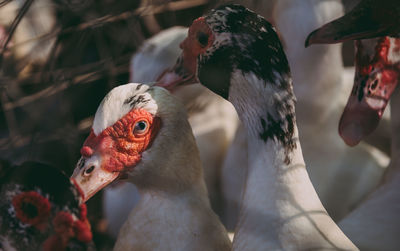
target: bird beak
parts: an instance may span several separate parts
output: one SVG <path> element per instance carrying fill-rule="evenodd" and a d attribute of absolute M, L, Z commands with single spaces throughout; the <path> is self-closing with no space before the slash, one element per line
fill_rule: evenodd
<path fill-rule="evenodd" d="M 156 85 L 163 87 L 170 91 L 171 91 L 178 86 L 183 85 L 198 83 L 197 76 L 196 78 L 197 59 L 191 55 L 185 55 L 185 52 L 183 52 L 172 69 L 168 69 L 165 71 L 158 77 Z"/>
<path fill-rule="evenodd" d="M 383 35 L 387 28 L 385 24 L 380 23 L 373 20 L 370 15 L 371 15 L 369 10 L 364 8 L 359 5 L 357 5 L 354 9 L 345 15 L 324 25 L 321 28 L 317 29 L 310 33 L 305 42 L 305 48 L 313 44 L 330 44 L 337 43 L 349 40 L 354 40 L 371 38 L 381 36 Z"/>
<path fill-rule="evenodd" d="M 94 155 L 88 158 L 81 157 L 71 177 L 71 181 L 78 187 L 78 191 L 79 189 L 84 203 L 100 190 L 118 178 L 120 172 L 111 172 L 106 170 L 101 167 L 101 157 L 97 155 Z"/>
<path fill-rule="evenodd" d="M 348 146 L 355 146 L 365 137 L 370 134 L 376 129 L 393 92 L 398 84 L 399 78 L 397 71 L 390 72 L 384 71 L 380 71 L 365 77 L 356 77 L 351 95 L 350 96 L 339 123 L 339 134 Z M 390 74 L 396 75 L 392 79 L 392 81 L 384 81 L 385 75 Z M 371 90 L 371 86 L 375 86 L 373 90 Z"/>

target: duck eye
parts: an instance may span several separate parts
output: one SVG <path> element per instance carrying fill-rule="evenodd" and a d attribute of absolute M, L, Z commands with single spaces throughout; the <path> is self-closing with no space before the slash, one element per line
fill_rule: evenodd
<path fill-rule="evenodd" d="M 208 34 L 207 34 L 203 32 L 198 32 L 197 35 L 197 39 L 199 43 L 203 48 L 207 46 L 208 45 L 208 41 L 209 37 Z"/>
<path fill-rule="evenodd" d="M 136 122 L 135 127 L 134 125 L 133 133 L 136 134 L 140 134 L 145 133 L 148 127 L 148 125 L 146 121 L 141 120 L 141 121 Z"/>

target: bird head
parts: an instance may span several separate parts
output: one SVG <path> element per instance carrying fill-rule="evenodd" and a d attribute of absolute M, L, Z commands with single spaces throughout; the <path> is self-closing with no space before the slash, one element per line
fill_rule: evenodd
<path fill-rule="evenodd" d="M 118 179 L 129 179 L 137 185 L 143 184 L 150 185 L 155 183 L 158 177 L 166 174 L 167 170 L 160 168 L 167 164 L 173 156 L 167 154 L 182 141 L 178 139 L 189 130 L 177 131 L 184 125 L 189 129 L 186 113 L 182 105 L 163 88 L 131 83 L 116 87 L 108 93 L 101 103 L 96 112 L 91 131 L 81 149 L 81 156 L 71 178 L 80 188 L 86 201 L 105 186 Z M 164 140 L 176 140 L 176 145 Z"/>
<path fill-rule="evenodd" d="M 290 73 L 288 63 L 277 34 L 271 24 L 262 17 L 240 5 L 231 4 L 221 6 L 213 10 L 208 14 L 193 21 L 188 31 L 188 36 L 180 45 L 182 52 L 174 67 L 164 72 L 158 79 L 158 85 L 171 89 L 181 85 L 199 82 L 215 93 L 226 99 L 229 99 L 229 92 L 232 86 L 235 73 L 252 75 L 264 82 L 276 84 L 279 89 L 281 84 L 286 89 Z"/>
<path fill-rule="evenodd" d="M 356 70 L 353 88 L 339 123 L 339 132 L 341 136 L 348 145 L 353 146 L 357 144 L 366 136 L 373 132 L 377 126 L 392 95 L 400 80 L 400 39 L 388 37 L 379 37 L 379 38 L 356 40 L 355 43 L 356 50 L 355 65 Z"/>

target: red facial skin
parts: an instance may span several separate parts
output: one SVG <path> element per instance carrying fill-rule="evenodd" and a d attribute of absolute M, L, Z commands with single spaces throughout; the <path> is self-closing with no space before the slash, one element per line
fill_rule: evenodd
<path fill-rule="evenodd" d="M 188 31 L 188 36 L 180 45 L 181 50 L 182 48 L 182 53 L 175 66 L 170 70 L 164 71 L 158 79 L 157 85 L 165 88 L 172 91 L 174 87 L 185 84 L 190 84 L 198 82 L 197 75 L 197 60 L 200 55 L 206 52 L 206 51 L 214 42 L 215 38 L 210 28 L 207 24 L 204 17 L 201 17 L 195 20 L 194 20 Z M 198 39 L 200 33 L 204 33 L 208 36 L 208 40 L 206 45 L 201 44 Z"/>
<path fill-rule="evenodd" d="M 55 233 L 55 234 L 49 237 L 43 244 L 43 250 L 46 251 L 60 250 L 60 251 L 64 250 L 67 246 L 70 239 L 75 238 L 80 241 L 86 243 L 90 242 L 92 239 L 92 235 L 89 222 L 86 217 L 86 204 L 81 204 L 79 219 L 75 220 L 73 216 L 69 213 L 65 211 L 59 211 L 52 221 Z"/>
<path fill-rule="evenodd" d="M 361 42 L 356 40 L 357 53 L 356 54 L 356 75 L 353 89 L 341 118 L 339 126 L 339 132 L 341 136 L 348 145 L 353 146 L 357 144 L 366 136 L 375 130 L 390 98 L 398 83 L 400 78 L 400 62 L 393 62 L 389 60 L 388 55 L 390 50 L 394 53 L 400 54 L 400 39 L 390 40 L 389 37 L 383 37 L 379 39 L 375 48 L 375 54 L 372 58 L 365 52 Z M 381 101 L 374 105 L 367 101 L 372 99 Z"/>
<path fill-rule="evenodd" d="M 47 219 L 50 214 L 51 205 L 47 198 L 43 197 L 38 193 L 34 191 L 27 192 L 23 192 L 15 196 L 12 201 L 13 206 L 16 212 L 16 216 L 22 223 L 29 224 L 42 231 L 47 227 Z M 33 210 L 33 212 L 27 212 L 27 210 Z M 29 215 L 33 213 L 37 215 Z"/>
<path fill-rule="evenodd" d="M 81 152 L 82 156 L 88 158 L 94 154 L 99 154 L 102 159 L 102 163 L 101 168 L 109 172 L 122 172 L 127 168 L 134 167 L 140 160 L 142 152 L 146 150 L 150 146 L 153 139 L 158 131 L 160 124 L 159 118 L 155 117 L 145 110 L 143 109 L 133 109 L 127 114 L 113 125 L 107 128 L 102 132 L 96 136 L 92 130 L 90 134 L 84 143 Z M 134 125 L 140 121 L 146 121 L 148 126 L 146 130 L 140 133 L 134 132 Z"/>

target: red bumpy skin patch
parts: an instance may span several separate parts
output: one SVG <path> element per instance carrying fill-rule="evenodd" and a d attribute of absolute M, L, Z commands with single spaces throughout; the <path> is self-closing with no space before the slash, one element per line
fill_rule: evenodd
<path fill-rule="evenodd" d="M 147 149 L 158 132 L 160 125 L 160 119 L 155 117 L 144 109 L 133 109 L 113 125 L 107 128 L 102 132 L 96 136 L 92 130 L 90 134 L 84 143 L 81 152 L 83 156 L 87 158 L 95 154 L 100 155 L 102 160 L 102 168 L 110 172 L 120 172 L 127 168 L 135 166 L 140 161 L 141 153 Z M 134 130 L 136 123 L 142 121 L 148 124 L 145 131 L 139 133 Z"/>
<path fill-rule="evenodd" d="M 354 85 L 346 106 L 341 118 L 339 126 L 339 132 L 341 136 L 348 145 L 353 146 L 357 144 L 367 135 L 373 132 L 377 126 L 393 92 L 398 84 L 400 73 L 400 62 L 395 62 L 396 58 L 400 57 L 399 52 L 400 39 L 396 39 L 387 37 L 377 39 L 375 48 L 364 48 L 364 43 L 373 43 L 373 40 L 356 41 L 357 52 L 356 53 L 356 75 Z"/>
<path fill-rule="evenodd" d="M 16 217 L 23 223 L 32 225 L 40 230 L 44 230 L 46 226 L 47 219 L 50 214 L 51 205 L 47 198 L 43 197 L 38 193 L 34 191 L 30 191 L 28 192 L 23 192 L 15 196 L 12 201 L 12 204 L 16 212 Z"/>
<path fill-rule="evenodd" d="M 214 36 L 211 30 L 207 24 L 204 17 L 201 17 L 195 20 L 194 20 L 188 31 L 188 37 L 179 45 L 182 50 L 183 55 L 183 59 L 184 65 L 182 66 L 192 74 L 196 74 L 197 61 L 197 57 L 201 54 L 205 52 L 212 44 L 214 40 Z"/>

